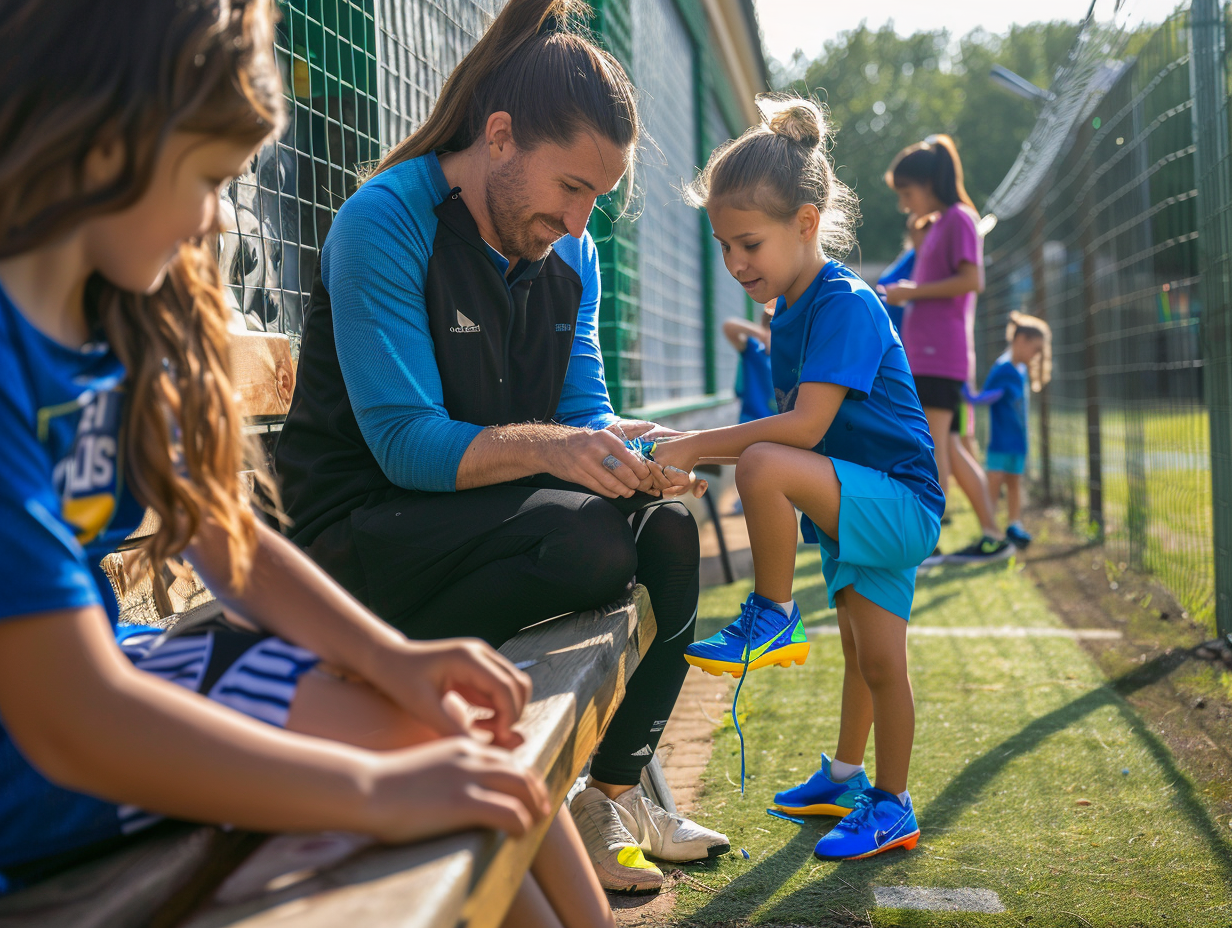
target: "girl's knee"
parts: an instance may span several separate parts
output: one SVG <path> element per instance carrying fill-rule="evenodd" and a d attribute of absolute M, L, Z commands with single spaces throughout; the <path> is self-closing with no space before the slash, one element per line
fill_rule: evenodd
<path fill-rule="evenodd" d="M 858 664 L 860 672 L 871 691 L 899 684 L 908 680 L 905 656 L 886 653 L 873 654 L 863 653 L 858 655 Z"/>
<path fill-rule="evenodd" d="M 766 475 L 767 470 L 773 465 L 774 458 L 782 448 L 782 446 L 767 442 L 760 442 L 749 446 L 739 457 L 736 467 L 736 480 L 738 489 L 743 493 L 748 489 L 753 489 Z"/>

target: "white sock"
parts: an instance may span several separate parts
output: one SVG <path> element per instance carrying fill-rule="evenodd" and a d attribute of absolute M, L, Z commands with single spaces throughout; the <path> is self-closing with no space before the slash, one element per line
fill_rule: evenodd
<path fill-rule="evenodd" d="M 836 759 L 831 761 L 831 780 L 834 782 L 844 782 L 852 776 L 859 772 L 864 770 L 863 764 L 857 765 L 853 765 Z"/>
<path fill-rule="evenodd" d="M 902 792 L 897 794 L 897 797 L 904 806 L 907 806 L 910 800 L 909 791 L 905 790 Z"/>
<path fill-rule="evenodd" d="M 784 603 L 776 603 L 783 611 L 786 616 L 791 617 L 794 606 L 794 599 L 790 599 Z"/>

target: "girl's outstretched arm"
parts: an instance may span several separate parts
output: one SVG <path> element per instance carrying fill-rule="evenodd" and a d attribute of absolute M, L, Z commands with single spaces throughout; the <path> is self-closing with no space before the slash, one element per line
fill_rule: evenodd
<path fill-rule="evenodd" d="M 984 289 L 983 270 L 973 263 L 964 261 L 960 265 L 957 273 L 952 277 L 930 282 L 899 281 L 886 287 L 886 301 L 891 305 L 903 305 L 911 301 L 921 299 L 948 298 L 971 292 L 982 293 Z"/>
<path fill-rule="evenodd" d="M 470 703 L 493 710 L 494 716 L 474 723 L 492 732 L 496 745 L 512 749 L 522 742 L 521 736 L 512 730 L 531 694 L 531 680 L 487 644 L 474 638 L 415 643 L 363 607 L 293 544 L 264 525 L 258 525 L 259 541 L 250 576 L 242 591 L 233 590 L 225 532 L 215 524 L 206 523 L 188 550 L 189 559 L 220 601 L 260 627 L 317 654 L 327 664 L 362 678 L 389 697 L 395 704 L 442 735 L 466 734 L 457 719 L 445 710 L 442 700 L 449 691 L 456 691 Z"/>
<path fill-rule="evenodd" d="M 807 382 L 800 384 L 794 408 L 784 413 L 745 423 L 692 433 L 680 438 L 662 442 L 654 450 L 654 460 L 662 466 L 674 466 L 686 471 L 691 470 L 701 458 L 738 458 L 750 445 L 766 442 L 804 449 L 814 448 L 826 434 L 848 391 L 847 387 L 829 383 Z"/>
<path fill-rule="evenodd" d="M 246 717 L 134 667 L 118 649 L 103 610 L 93 607 L 16 617 L 0 622 L 0 715 L 18 747 L 43 774 L 62 786 L 172 817 L 230 824 L 260 831 L 349 829 L 392 841 L 413 840 L 475 826 L 497 828 L 518 835 L 549 813 L 546 790 L 537 776 L 521 767 L 506 751 L 462 738 L 447 738 L 416 747 L 377 753 L 290 732 Z"/>

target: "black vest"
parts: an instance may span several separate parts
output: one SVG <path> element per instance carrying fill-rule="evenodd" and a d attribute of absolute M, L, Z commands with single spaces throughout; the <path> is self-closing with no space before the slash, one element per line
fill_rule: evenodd
<path fill-rule="evenodd" d="M 457 189 L 435 209 L 438 222 L 424 286 L 425 304 L 447 411 L 453 420 L 488 426 L 551 420 L 559 402 L 570 355 L 582 291 L 580 276 L 553 250 L 542 262 L 520 261 L 505 279 L 496 265 Z M 296 386 L 287 420 L 277 443 L 276 464 L 294 540 L 303 546 L 311 543 L 322 530 L 377 494 L 394 489 L 364 440 L 351 407 L 337 357 L 330 297 L 324 288 L 318 263 L 301 342 Z"/>

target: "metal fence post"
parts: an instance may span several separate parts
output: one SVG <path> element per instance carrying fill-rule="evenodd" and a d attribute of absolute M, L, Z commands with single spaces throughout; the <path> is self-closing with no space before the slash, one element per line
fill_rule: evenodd
<path fill-rule="evenodd" d="M 1044 257 L 1045 227 L 1046 214 L 1042 206 L 1037 203 L 1034 211 L 1036 215 L 1031 238 L 1031 259 L 1033 294 L 1033 310 L 1040 319 L 1048 321 L 1049 298 L 1046 275 L 1047 269 Z M 1046 385 L 1036 400 L 1039 409 L 1041 478 L 1040 483 L 1044 506 L 1052 503 L 1052 465 L 1051 458 L 1049 390 Z"/>
<path fill-rule="evenodd" d="M 1088 525 L 1095 527 L 1097 539 L 1102 543 L 1104 539 L 1103 471 L 1099 372 L 1095 310 L 1097 295 L 1095 283 L 1095 250 L 1092 241 L 1093 220 L 1089 219 L 1081 235 L 1083 292 L 1084 344 L 1083 359 L 1085 372 L 1088 480 Z"/>
<path fill-rule="evenodd" d="M 1191 7 L 1191 79 L 1194 98 L 1193 121 L 1198 199 L 1199 257 L 1201 274 L 1204 389 L 1209 415 L 1213 514 L 1216 621 L 1219 634 L 1232 636 L 1232 184 L 1229 145 L 1226 27 L 1219 0 L 1193 0 Z"/>

